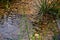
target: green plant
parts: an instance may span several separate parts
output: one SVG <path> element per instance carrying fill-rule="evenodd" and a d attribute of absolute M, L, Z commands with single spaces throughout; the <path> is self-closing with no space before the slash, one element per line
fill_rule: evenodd
<path fill-rule="evenodd" d="M 39 11 L 35 19 L 37 21 L 33 22 L 34 26 L 36 26 L 36 28 L 34 28 L 36 32 L 37 31 L 39 34 L 41 30 L 43 30 L 43 27 L 45 31 L 43 31 L 47 33 L 47 31 L 49 31 L 50 28 L 48 29 L 48 26 L 53 28 L 52 29 L 54 29 L 54 32 L 53 32 L 55 36 L 57 33 L 56 33 L 57 31 L 56 30 L 59 30 L 57 29 L 57 26 L 56 26 L 57 24 L 55 24 L 56 23 L 56 19 L 59 19 L 59 15 L 60 15 L 60 5 L 59 5 L 60 3 L 59 4 L 57 0 L 53 0 L 53 1 L 41 0 L 40 1 L 39 0 L 37 1 L 37 0 L 35 0 L 36 7 L 38 8 Z M 46 25 L 46 27 L 45 28 L 42 26 L 41 25 L 44 25 L 45 26 Z M 55 21 L 55 23 L 53 24 L 53 22 L 52 21 Z M 49 25 L 49 23 L 52 23 Z M 54 25 L 53 27 L 52 25 Z M 41 29 L 40 31 L 39 29 Z M 43 24 L 46 23 L 46 24 Z M 46 30 L 48 30 L 46 31 Z M 48 26 L 47 25 L 48 25 Z"/>
<path fill-rule="evenodd" d="M 60 7 L 58 9 L 58 6 L 60 6 L 58 2 L 57 0 L 49 1 L 47 3 L 47 0 L 39 0 L 41 1 L 37 0 L 39 1 L 35 0 L 36 7 L 39 8 L 39 11 L 37 15 L 38 15 L 37 18 L 39 18 L 35 20 L 37 20 L 39 25 L 41 24 L 41 19 L 42 19 L 44 15 L 47 16 L 46 14 L 48 14 L 48 16 L 50 16 L 51 18 L 51 16 L 56 19 L 57 17 L 59 20 L 60 14 Z M 37 24 L 37 22 L 34 23 Z M 39 5 L 38 6 L 38 4 L 39 4 Z"/>
<path fill-rule="evenodd" d="M 39 9 L 38 15 L 39 13 L 41 17 L 42 16 L 45 14 L 49 14 L 52 15 L 56 17 L 59 15 L 60 15 L 59 13 L 60 11 L 60 3 L 58 3 L 59 0 L 48 1 L 46 0 L 39 0 L 41 1 L 37 0 L 39 1 L 35 0 L 36 7 Z M 38 4 L 39 4 L 39 5 L 38 6 Z"/>
<path fill-rule="evenodd" d="M 0 4 L 3 5 L 4 9 L 8 9 L 10 4 L 12 1 L 13 0 L 0 0 Z"/>

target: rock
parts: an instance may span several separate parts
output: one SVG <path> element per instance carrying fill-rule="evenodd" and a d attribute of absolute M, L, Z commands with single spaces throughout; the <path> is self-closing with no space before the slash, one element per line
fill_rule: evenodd
<path fill-rule="evenodd" d="M 7 18 L 8 20 L 4 22 L 4 24 L 3 25 L 0 25 L 0 32 L 3 35 L 1 36 L 2 37 L 2 40 L 17 40 L 21 38 L 22 40 L 30 40 L 28 39 L 28 34 L 30 35 L 31 34 L 32 26 L 31 23 L 28 21 L 28 29 L 29 31 L 27 33 L 26 26 L 25 25 L 26 23 L 25 23 L 25 20 L 23 20 L 23 18 L 21 18 L 21 16 L 18 17 L 18 15 L 16 16 L 16 19 L 11 20 L 11 18 L 9 19 L 9 18 Z M 22 24 L 22 26 L 20 24 Z M 27 19 L 28 20 L 28 19 Z M 13 23 L 12 23 L 13 22 Z M 1 39 L 0 40 L 1 40 Z"/>

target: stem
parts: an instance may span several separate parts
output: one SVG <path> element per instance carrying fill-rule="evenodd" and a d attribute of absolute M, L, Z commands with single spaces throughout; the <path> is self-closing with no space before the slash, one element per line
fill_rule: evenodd
<path fill-rule="evenodd" d="M 25 23 L 26 23 L 26 30 L 28 34 L 28 38 L 29 38 L 29 40 L 30 40 L 30 37 L 29 37 L 29 31 L 28 31 L 28 23 L 27 23 L 27 20 L 25 20 Z M 26 19 L 26 18 L 25 18 Z"/>
<path fill-rule="evenodd" d="M 21 24 L 23 19 L 25 21 L 26 29 L 26 30 L 28 34 L 28 38 L 29 36 L 28 27 L 28 23 L 27 23 L 25 11 L 25 7 L 23 5 L 22 13 L 22 17 Z M 30 38 L 28 39 L 30 40 Z M 21 25 L 22 27 L 22 24 Z M 21 29 L 21 28 L 20 27 L 20 29 Z"/>

